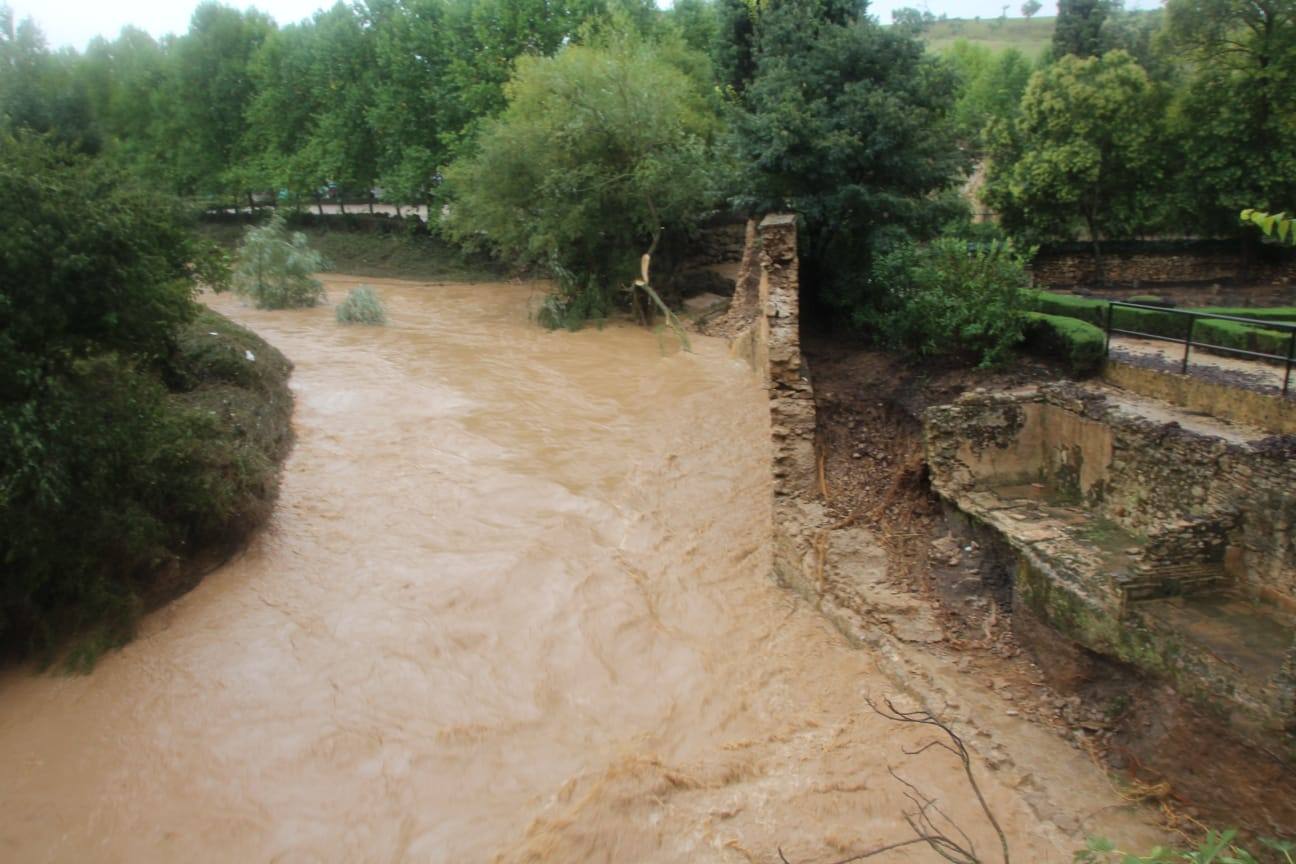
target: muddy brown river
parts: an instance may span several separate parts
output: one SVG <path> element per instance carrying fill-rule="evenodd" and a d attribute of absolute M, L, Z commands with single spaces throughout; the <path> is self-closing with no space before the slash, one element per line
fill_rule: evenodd
<path fill-rule="evenodd" d="M 547 334 L 528 320 L 527 303 L 540 289 L 522 284 L 421 284 L 365 279 L 378 286 L 391 318 L 387 328 L 339 327 L 330 309 L 258 313 L 226 295 L 207 302 L 259 332 L 295 362 L 296 437 L 275 516 L 244 553 L 145 622 L 139 638 L 82 678 L 7 670 L 0 683 L 0 859 L 7 862 L 776 862 L 780 844 L 792 862 L 819 862 L 910 835 L 901 815 L 908 804 L 888 765 L 933 796 L 993 861 L 996 845 L 952 759 L 936 751 L 915 759 L 901 752 L 926 737 L 870 714 L 861 697 L 899 692 L 865 651 L 853 649 L 813 608 L 771 581 L 769 431 L 764 395 L 753 375 L 718 341 L 697 337 L 690 355 L 631 325 Z M 1069 849 L 1042 832 L 1020 796 L 977 767 L 1020 862 L 1069 861 Z M 911 846 L 882 861 L 939 861 L 929 850 Z M 329 278 L 332 301 L 357 280 Z"/>

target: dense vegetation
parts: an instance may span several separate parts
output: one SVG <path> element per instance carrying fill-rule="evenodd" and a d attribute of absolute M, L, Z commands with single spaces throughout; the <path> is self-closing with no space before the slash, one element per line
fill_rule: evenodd
<path fill-rule="evenodd" d="M 258 338 L 197 307 L 192 298 L 196 282 L 220 283 L 223 263 L 196 239 L 178 210 L 108 167 L 26 136 L 0 140 L 0 368 L 0 561 L 0 651 L 49 653 L 70 633 L 80 634 L 71 662 L 78 663 L 126 637 L 139 610 L 160 594 L 179 588 L 186 575 L 182 562 L 240 536 L 264 514 L 276 488 L 275 473 L 287 441 L 287 363 Z"/>
<path fill-rule="evenodd" d="M 1023 4 L 1024 20 L 948 21 L 908 8 L 883 27 L 859 0 L 679 0 L 670 11 L 644 0 L 370 0 L 333 6 L 305 21 L 280 27 L 263 15 L 206 2 L 196 9 L 187 33 L 157 41 L 131 27 L 78 53 L 49 51 L 34 25 L 0 14 L 0 112 L 5 126 L 29 128 L 119 165 L 163 190 L 217 204 L 283 203 L 304 208 L 321 201 L 431 205 L 434 233 L 552 272 L 563 286 L 547 307 L 553 323 L 572 323 L 628 302 L 641 253 L 653 249 L 652 280 L 668 279 L 693 226 L 710 211 L 789 208 L 800 214 L 807 281 L 828 322 L 851 327 L 882 299 L 870 277 L 875 256 L 940 236 L 994 237 L 994 229 L 967 227 L 967 202 L 956 191 L 977 161 L 986 167 L 984 198 L 1019 245 L 1065 239 L 1089 241 L 1100 260 L 1103 239 L 1145 236 L 1242 236 L 1241 208 L 1281 212 L 1296 196 L 1296 1 L 1171 0 L 1158 12 L 1126 13 L 1116 0 L 1064 0 L 1056 20 L 1031 19 L 1038 6 Z"/>

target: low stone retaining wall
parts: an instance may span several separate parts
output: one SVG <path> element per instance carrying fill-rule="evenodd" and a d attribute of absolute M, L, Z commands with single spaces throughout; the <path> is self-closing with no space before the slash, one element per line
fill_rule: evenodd
<path fill-rule="evenodd" d="M 1184 408 L 1277 434 L 1296 435 L 1296 401 L 1212 381 L 1200 377 L 1156 370 L 1108 359 L 1101 376 L 1104 380 L 1126 390 L 1159 399 Z"/>
<path fill-rule="evenodd" d="M 1153 289 L 1161 284 L 1235 284 L 1240 282 L 1244 273 L 1248 284 L 1290 286 L 1296 283 L 1296 256 L 1283 250 L 1260 249 L 1245 263 L 1237 243 L 1149 244 L 1114 244 L 1104 248 L 1104 269 L 1108 281 L 1119 286 Z M 1090 249 L 1064 247 L 1051 249 L 1046 247 L 1038 253 L 1031 269 L 1035 279 L 1040 284 L 1061 288 L 1095 284 L 1099 281 L 1094 257 Z"/>

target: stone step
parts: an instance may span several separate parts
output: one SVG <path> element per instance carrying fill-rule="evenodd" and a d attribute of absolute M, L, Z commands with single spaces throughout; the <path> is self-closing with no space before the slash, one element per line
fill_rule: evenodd
<path fill-rule="evenodd" d="M 1165 564 L 1142 568 L 1131 577 L 1121 582 L 1121 588 L 1127 600 L 1141 600 L 1166 597 L 1189 596 L 1206 593 L 1219 589 L 1225 578 L 1222 566 L 1216 563 L 1198 562 L 1177 564 Z"/>

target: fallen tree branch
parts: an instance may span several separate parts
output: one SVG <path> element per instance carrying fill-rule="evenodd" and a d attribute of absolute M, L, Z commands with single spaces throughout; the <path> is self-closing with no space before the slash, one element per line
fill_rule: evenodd
<path fill-rule="evenodd" d="M 988 864 L 978 854 L 968 834 L 941 809 L 935 800 L 888 767 L 888 773 L 905 787 L 904 797 L 913 805 L 913 809 L 905 812 L 903 818 L 915 836 L 909 839 L 880 846 L 834 861 L 829 864 L 850 864 L 901 848 L 921 844 L 926 845 L 941 858 L 954 864 Z M 876 714 L 892 721 L 931 726 L 943 735 L 912 750 L 902 750 L 907 756 L 918 756 L 932 749 L 943 749 L 954 755 L 961 763 L 965 777 L 986 819 L 999 839 L 1001 864 L 1011 864 L 1007 838 L 984 796 L 972 771 L 970 754 L 962 739 L 944 723 L 925 710 L 901 711 L 889 699 L 884 701 L 885 708 L 881 708 L 868 697 L 864 701 Z M 781 864 L 792 864 L 779 847 L 778 852 Z"/>

